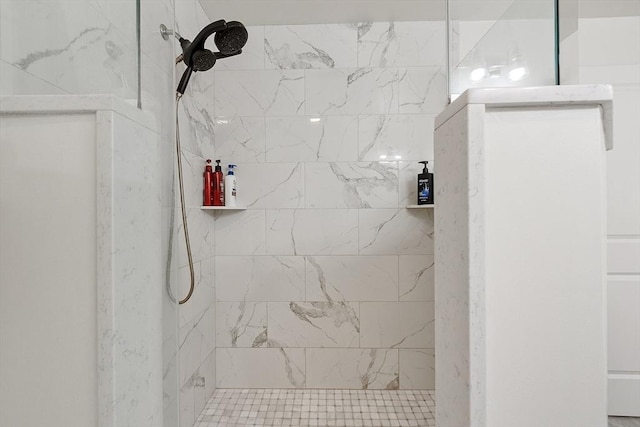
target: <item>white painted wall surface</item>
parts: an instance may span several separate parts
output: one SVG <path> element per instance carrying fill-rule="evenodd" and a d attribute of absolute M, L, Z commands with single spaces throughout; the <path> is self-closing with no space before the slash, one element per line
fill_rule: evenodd
<path fill-rule="evenodd" d="M 609 415 L 640 416 L 640 15 L 640 1 L 627 1 L 628 5 L 635 4 L 635 16 L 602 18 L 585 18 L 585 9 L 590 6 L 590 1 L 580 0 L 579 39 L 580 83 L 608 83 L 614 86 L 614 150 L 607 153 L 608 191 L 608 303 Z M 616 12 L 613 4 L 609 7 Z"/>

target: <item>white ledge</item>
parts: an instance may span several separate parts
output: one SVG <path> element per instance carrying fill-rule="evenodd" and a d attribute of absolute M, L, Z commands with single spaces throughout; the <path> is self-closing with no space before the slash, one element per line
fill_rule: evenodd
<path fill-rule="evenodd" d="M 446 108 L 435 120 L 436 129 L 452 117 L 467 105 L 472 104 L 485 104 L 488 108 L 511 107 L 556 106 L 569 105 L 600 105 L 602 109 L 606 150 L 613 149 L 613 134 L 612 130 L 613 110 L 612 104 L 613 96 L 613 88 L 609 85 L 568 85 L 566 86 L 552 86 L 509 88 L 486 88 L 468 89 Z"/>
<path fill-rule="evenodd" d="M 104 94 L 88 95 L 14 95 L 0 96 L 0 114 L 67 114 L 94 113 L 98 111 L 113 111 L 136 122 L 141 125 L 157 132 L 159 127 L 151 114 L 137 108 L 132 102 L 113 95 Z"/>

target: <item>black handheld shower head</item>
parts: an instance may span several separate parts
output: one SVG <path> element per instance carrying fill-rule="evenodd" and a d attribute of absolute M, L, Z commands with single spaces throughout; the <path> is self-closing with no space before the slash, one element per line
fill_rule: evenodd
<path fill-rule="evenodd" d="M 248 37 L 247 31 L 242 23 L 235 21 L 226 22 L 223 20 L 219 20 L 208 25 L 199 32 L 192 42 L 181 37 L 179 39 L 183 51 L 182 58 L 187 68 L 183 74 L 177 89 L 178 94 L 184 94 L 186 87 L 193 72 L 210 70 L 215 64 L 217 59 L 233 56 L 241 53 L 242 47 L 246 44 Z M 204 47 L 206 40 L 215 33 L 214 41 L 220 52 L 214 53 Z"/>
<path fill-rule="evenodd" d="M 227 28 L 216 33 L 214 37 L 214 41 L 217 47 L 222 54 L 229 55 L 240 51 L 245 45 L 248 39 L 248 33 L 244 25 L 237 21 L 231 21 L 227 23 Z"/>

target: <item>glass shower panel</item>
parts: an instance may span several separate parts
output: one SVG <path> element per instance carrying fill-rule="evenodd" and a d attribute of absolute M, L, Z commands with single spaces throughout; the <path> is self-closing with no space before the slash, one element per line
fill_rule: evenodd
<path fill-rule="evenodd" d="M 138 69 L 137 0 L 110 1 L 106 0 L 1 0 L 0 6 L 0 95 L 113 94 L 136 103 L 138 98 Z"/>
<path fill-rule="evenodd" d="M 475 9 L 468 7 L 470 1 L 460 0 L 448 0 L 449 72 L 449 93 L 452 100 L 469 88 L 540 86 L 557 84 L 556 23 L 556 0 L 536 0 L 482 1 L 477 3 L 486 3 L 486 7 Z"/>

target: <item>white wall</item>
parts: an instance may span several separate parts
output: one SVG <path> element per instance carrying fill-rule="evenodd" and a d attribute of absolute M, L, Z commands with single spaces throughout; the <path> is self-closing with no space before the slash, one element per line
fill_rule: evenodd
<path fill-rule="evenodd" d="M 613 415 L 631 415 L 640 416 L 640 15 L 629 17 L 597 18 L 581 18 L 579 22 L 579 70 L 581 83 L 611 83 L 614 87 L 614 149 L 607 154 L 608 166 L 608 247 L 609 265 L 608 269 L 609 351 L 609 413 Z M 636 3 L 640 14 L 640 2 Z"/>

